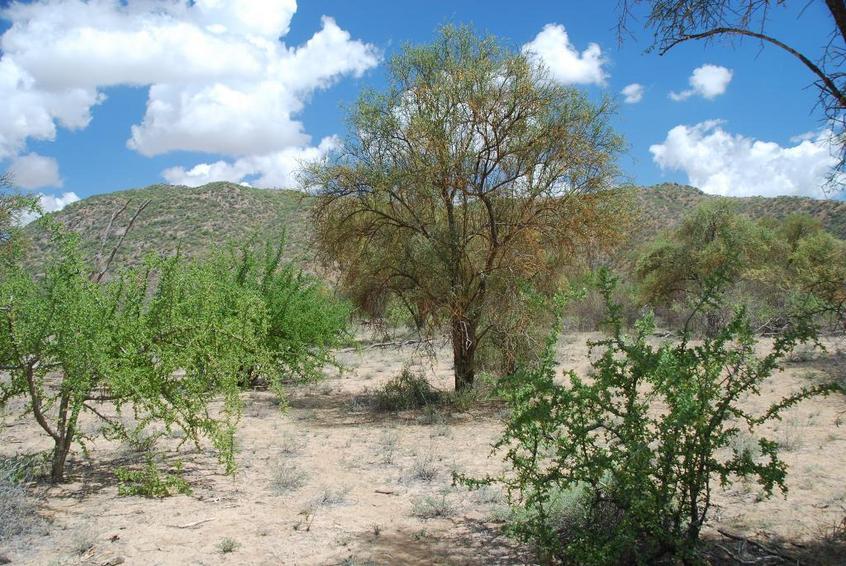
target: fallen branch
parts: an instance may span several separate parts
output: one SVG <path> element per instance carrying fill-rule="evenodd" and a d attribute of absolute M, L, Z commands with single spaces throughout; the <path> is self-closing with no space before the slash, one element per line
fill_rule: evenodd
<path fill-rule="evenodd" d="M 767 556 L 749 560 L 745 560 L 737 555 L 721 544 L 715 543 L 715 546 L 736 562 L 743 565 L 754 565 L 761 564 L 771 559 L 775 559 L 781 562 L 783 559 L 778 556 Z"/>
<path fill-rule="evenodd" d="M 783 560 L 794 561 L 796 560 L 792 557 L 781 553 L 749 538 L 734 534 L 724 530 L 718 529 L 717 530 L 720 534 L 730 539 L 746 543 L 771 556 L 763 557 L 764 558 L 770 558 L 777 557 Z"/>
<path fill-rule="evenodd" d="M 214 520 L 214 518 L 208 518 L 181 525 L 165 525 L 170 527 L 184 529 L 190 528 L 194 528 L 200 525 Z"/>
<path fill-rule="evenodd" d="M 411 345 L 422 344 L 427 343 L 425 344 L 431 343 L 431 340 L 423 339 L 417 340 L 405 340 L 384 342 L 371 344 L 365 347 L 351 347 L 338 350 L 340 352 L 352 352 L 356 351 L 390 347 L 401 347 Z"/>

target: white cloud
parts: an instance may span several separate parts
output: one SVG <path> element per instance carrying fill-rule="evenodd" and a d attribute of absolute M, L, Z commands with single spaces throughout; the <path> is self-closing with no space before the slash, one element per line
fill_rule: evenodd
<path fill-rule="evenodd" d="M 59 173 L 58 163 L 54 158 L 43 156 L 36 153 L 30 153 L 26 155 L 16 157 L 12 162 L 9 168 L 9 172 L 15 185 L 25 189 L 37 189 L 47 187 L 61 187 L 63 183 Z"/>
<path fill-rule="evenodd" d="M 55 212 L 61 210 L 66 206 L 81 199 L 73 192 L 65 192 L 59 197 L 49 196 L 51 195 L 40 194 L 40 203 L 45 212 Z"/>
<path fill-rule="evenodd" d="M 214 181 L 227 181 L 265 188 L 296 188 L 297 184 L 296 173 L 302 163 L 318 159 L 339 146 L 340 141 L 335 135 L 323 139 L 317 147 L 298 148 L 294 147 L 268 154 L 241 158 L 231 163 L 222 160 L 211 163 L 200 163 L 187 170 L 182 167 L 173 167 L 164 171 L 163 175 L 168 182 L 175 185 L 198 186 Z"/>
<path fill-rule="evenodd" d="M 804 133 L 792 136 L 788 139 L 792 143 L 797 144 L 803 141 L 816 139 L 819 135 L 819 131 L 809 131 Z"/>
<path fill-rule="evenodd" d="M 586 49 L 580 53 L 571 43 L 565 28 L 558 24 L 547 24 L 533 40 L 522 47 L 522 51 L 543 63 L 549 70 L 553 79 L 563 84 L 591 84 L 604 85 L 607 76 L 603 68 L 606 61 L 598 44 L 590 43 Z"/>
<path fill-rule="evenodd" d="M 59 211 L 71 203 L 81 200 L 74 192 L 66 192 L 59 196 L 55 196 L 47 195 L 42 193 L 38 195 L 41 208 L 46 213 Z M 41 215 L 31 212 L 23 215 L 20 220 L 21 225 L 27 224 L 38 218 Z"/>
<path fill-rule="evenodd" d="M 621 90 L 621 94 L 624 96 L 624 102 L 630 104 L 638 103 L 642 100 L 644 92 L 644 86 L 638 83 L 633 83 L 628 85 Z"/>
<path fill-rule="evenodd" d="M 681 125 L 672 128 L 663 142 L 649 147 L 655 162 L 663 169 L 680 170 L 686 173 L 690 183 L 707 193 L 728 196 L 754 196 L 797 195 L 824 198 L 823 186 L 837 159 L 832 153 L 830 132 L 819 132 L 814 140 L 806 139 L 793 146 L 783 147 L 776 143 L 757 140 L 725 131 L 720 120 L 711 120 L 691 126 Z"/>
<path fill-rule="evenodd" d="M 297 8 L 296 0 L 142 0 L 126 3 L 116 0 L 45 0 L 33 3 L 14 2 L 3 14 L 12 26 L 1 36 L 0 75 L 0 160 L 22 152 L 28 139 L 54 140 L 57 126 L 75 129 L 87 127 L 94 106 L 104 99 L 102 90 L 119 85 L 149 86 L 146 111 L 140 123 L 133 125 L 127 145 L 146 157 L 179 150 L 196 151 L 260 161 L 259 156 L 275 155 L 292 148 L 305 152 L 312 140 L 297 117 L 315 90 L 328 88 L 343 76 L 359 76 L 379 63 L 380 54 L 374 46 L 354 39 L 331 18 L 323 17 L 321 29 L 302 45 L 289 47 L 283 41 Z"/>
<path fill-rule="evenodd" d="M 710 100 L 724 93 L 733 77 L 733 71 L 727 68 L 716 65 L 706 64 L 695 69 L 688 80 L 691 88 L 679 93 L 675 92 L 670 92 L 669 97 L 675 101 L 682 101 L 694 95 L 698 95 Z"/>

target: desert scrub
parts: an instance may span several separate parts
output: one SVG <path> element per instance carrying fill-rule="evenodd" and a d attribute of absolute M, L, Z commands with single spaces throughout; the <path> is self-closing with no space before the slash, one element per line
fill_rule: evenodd
<path fill-rule="evenodd" d="M 336 364 L 332 351 L 351 337 L 348 329 L 351 309 L 347 303 L 335 297 L 330 289 L 316 278 L 307 274 L 290 261 L 284 261 L 285 239 L 283 235 L 262 245 L 252 241 L 230 247 L 231 260 L 225 264 L 222 276 L 231 278 L 235 287 L 246 292 L 254 293 L 261 297 L 268 324 L 265 344 L 280 372 L 269 374 L 262 372 L 262 368 L 245 365 L 241 383 L 245 386 L 269 385 L 281 393 L 281 379 L 314 380 L 322 376 L 323 367 Z"/>
<path fill-rule="evenodd" d="M 415 499 L 412 503 L 412 516 L 425 520 L 437 518 L 447 518 L 453 516 L 456 511 L 455 507 L 448 498 L 449 492 L 445 490 L 436 495 L 426 495 Z"/>
<path fill-rule="evenodd" d="M 279 448 L 282 454 L 290 456 L 299 454 L 304 450 L 307 444 L 306 439 L 291 432 L 285 432 L 281 438 Z"/>
<path fill-rule="evenodd" d="M 326 487 L 316 496 L 312 499 L 312 507 L 321 507 L 325 506 L 330 507 L 341 505 L 346 503 L 350 488 L 345 486 L 344 487 L 334 488 Z"/>
<path fill-rule="evenodd" d="M 298 490 L 306 484 L 308 476 L 309 475 L 294 464 L 284 463 L 274 473 L 271 483 L 271 487 L 275 494 L 282 495 Z"/>
<path fill-rule="evenodd" d="M 20 454 L 8 457 L 0 457 L 0 481 L 6 482 L 18 485 L 25 484 L 42 477 L 48 474 L 50 466 L 50 452 L 38 452 L 31 454 Z"/>
<path fill-rule="evenodd" d="M 184 469 L 181 461 L 176 462 L 173 473 L 161 473 L 151 458 L 146 461 L 145 467 L 140 470 L 132 470 L 122 467 L 116 469 L 115 474 L 118 480 L 118 496 L 140 496 L 152 498 L 163 498 L 178 494 L 190 495 L 192 491 L 188 483 L 183 477 Z"/>
<path fill-rule="evenodd" d="M 399 446 L 399 435 L 394 431 L 388 430 L 383 432 L 380 438 L 378 446 L 378 453 L 381 463 L 386 465 L 394 463 L 396 454 Z"/>
<path fill-rule="evenodd" d="M 439 471 L 434 454 L 431 451 L 416 457 L 411 469 L 410 474 L 412 478 L 426 482 L 432 482 L 438 475 Z"/>
<path fill-rule="evenodd" d="M 423 408 L 438 403 L 441 398 L 441 394 L 429 384 L 423 375 L 413 372 L 408 368 L 404 368 L 401 373 L 376 391 L 374 396 L 373 403 L 375 410 L 385 412 L 394 412 L 398 411 Z"/>
<path fill-rule="evenodd" d="M 45 523 L 38 513 L 36 503 L 21 486 L 6 479 L 0 478 L 0 547 L 4 547 L 17 537 L 25 535 L 40 534 L 45 530 Z"/>
<path fill-rule="evenodd" d="M 218 551 L 222 554 L 226 554 L 231 553 L 235 551 L 242 546 L 240 543 L 234 539 L 230 537 L 225 537 L 218 543 L 217 547 Z"/>
<path fill-rule="evenodd" d="M 786 466 L 779 456 L 779 443 L 760 435 L 761 426 L 779 418 L 782 411 L 806 398 L 838 389 L 834 384 L 805 387 L 759 413 L 748 412 L 741 400 L 759 395 L 761 383 L 775 371 L 797 344 L 814 340 L 815 331 L 806 318 L 795 319 L 765 357 L 756 355 L 756 338 L 743 309 L 739 307 L 732 320 L 698 344 L 690 342 L 691 335 L 686 326 L 678 339 L 652 346 L 653 318 L 649 314 L 635 324 L 633 337 L 624 333 L 620 307 L 612 301 L 616 280 L 604 270 L 597 280 L 606 302 L 608 337 L 590 344 L 594 370 L 589 382 L 570 371 L 565 385 L 557 384 L 554 353 L 565 299 L 557 300 L 559 326 L 549 337 L 542 361 L 503 380 L 500 389 L 512 412 L 495 450 L 503 450 L 512 472 L 501 477 L 460 480 L 473 487 L 496 483 L 504 485 L 511 507 L 513 532 L 522 539 L 536 543 L 543 554 L 566 564 L 617 564 L 694 563 L 701 559 L 698 553 L 699 534 L 711 506 L 711 486 L 717 481 L 724 486 L 747 478 L 756 481 L 766 497 L 778 489 L 785 493 Z M 721 306 L 722 279 L 713 277 L 689 319 Z M 753 459 L 748 440 L 735 441 L 742 429 L 754 435 L 761 455 Z"/>

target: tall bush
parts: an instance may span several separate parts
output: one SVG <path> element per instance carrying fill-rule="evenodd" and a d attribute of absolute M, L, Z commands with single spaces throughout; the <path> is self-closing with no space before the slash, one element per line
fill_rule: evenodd
<path fill-rule="evenodd" d="M 305 273 L 292 262 L 283 260 L 285 240 L 281 237 L 278 243 L 267 242 L 263 244 L 250 242 L 234 247 L 231 260 L 220 267 L 229 271 L 234 284 L 243 291 L 257 294 L 263 301 L 268 324 L 266 349 L 271 353 L 277 371 L 274 376 L 308 380 L 318 378 L 324 366 L 335 362 L 331 351 L 349 337 L 348 329 L 351 310 L 348 303 L 337 298 L 318 279 Z M 254 368 L 247 368 L 246 384 L 254 385 L 262 376 L 256 373 Z M 275 381 L 272 385 L 277 388 L 282 385 Z"/>
<path fill-rule="evenodd" d="M 221 277 L 213 262 L 187 261 L 178 257 L 149 259 L 144 267 L 120 272 L 107 283 L 96 283 L 80 253 L 77 236 L 54 227 L 55 254 L 49 260 L 44 277 L 37 278 L 15 263 L 0 276 L 0 364 L 9 374 L 0 381 L 0 405 L 20 396 L 26 400 L 25 409 L 53 441 L 51 481 L 63 480 L 67 456 L 75 443 L 84 445 L 88 438 L 79 420 L 86 413 L 102 420 L 111 434 L 126 434 L 119 415 L 129 409 L 143 426 L 156 421 L 168 428 L 180 427 L 194 442 L 205 436 L 212 440 L 228 470 L 234 469 L 233 450 L 234 425 L 240 410 L 238 379 L 245 364 L 271 375 L 276 371 L 267 336 L 270 325 L 262 296 Z M 222 411 L 212 411 L 211 402 L 222 398 Z M 105 403 L 111 403 L 116 414 L 111 413 Z"/>
<path fill-rule="evenodd" d="M 564 385 L 557 382 L 554 356 L 558 331 L 549 336 L 541 363 L 517 372 L 500 385 L 511 411 L 502 437 L 494 448 L 503 452 L 512 472 L 501 477 L 461 480 L 473 487 L 491 483 L 502 483 L 515 510 L 513 528 L 518 537 L 537 543 L 543 553 L 566 564 L 652 564 L 662 562 L 696 563 L 700 531 L 710 511 L 712 488 L 746 477 L 756 480 L 768 496 L 776 489 L 786 492 L 785 469 L 777 443 L 760 434 L 762 425 L 778 418 L 784 409 L 810 396 L 832 392 L 836 385 L 811 386 L 779 400 L 761 413 L 750 412 L 746 397 L 759 395 L 761 385 L 797 344 L 815 339 L 814 327 L 797 319 L 764 356 L 756 354 L 756 338 L 742 307 L 730 321 L 700 343 L 692 343 L 688 324 L 677 339 L 652 346 L 648 339 L 655 330 L 651 314 L 637 321 L 633 337 L 624 334 L 620 307 L 612 299 L 616 280 L 604 271 L 598 281 L 608 309 L 608 338 L 590 344 L 592 351 L 599 351 L 589 380 L 567 372 Z M 706 285 L 687 321 L 719 307 L 725 279 L 715 276 Z M 743 432 L 756 435 L 761 456 L 739 447 L 732 439 Z"/>

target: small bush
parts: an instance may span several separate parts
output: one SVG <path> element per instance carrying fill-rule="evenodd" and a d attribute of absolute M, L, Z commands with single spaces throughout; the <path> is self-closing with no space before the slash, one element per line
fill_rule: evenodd
<path fill-rule="evenodd" d="M 315 497 L 313 501 L 314 506 L 335 506 L 340 505 L 346 502 L 347 496 L 350 491 L 348 487 L 344 487 L 340 488 L 324 488 L 322 492 Z"/>
<path fill-rule="evenodd" d="M 74 532 L 70 541 L 72 551 L 76 554 L 81 556 L 90 551 L 96 545 L 96 534 L 89 525 L 84 525 Z"/>
<path fill-rule="evenodd" d="M 434 481 L 438 474 L 438 468 L 436 464 L 434 455 L 430 453 L 425 454 L 427 455 L 419 456 L 415 459 L 411 472 L 412 478 L 428 482 Z"/>
<path fill-rule="evenodd" d="M 305 485 L 308 475 L 294 464 L 283 464 L 275 473 L 271 483 L 271 486 L 275 493 L 280 494 L 284 494 L 298 490 Z"/>
<path fill-rule="evenodd" d="M 50 459 L 50 452 L 40 452 L 33 454 L 22 454 L 4 458 L 0 458 L 0 481 L 15 484 L 24 484 L 32 481 L 49 473 Z"/>
<path fill-rule="evenodd" d="M 225 537 L 218 543 L 217 548 L 220 553 L 225 554 L 231 553 L 235 551 L 242 545 L 234 539 L 229 537 Z"/>
<path fill-rule="evenodd" d="M 418 518 L 426 520 L 436 518 L 447 518 L 455 515 L 455 509 L 453 505 L 447 498 L 447 493 L 443 492 L 436 496 L 424 496 L 413 501 L 412 508 L 412 515 Z"/>
<path fill-rule="evenodd" d="M 188 483 L 183 478 L 183 466 L 181 462 L 177 462 L 175 468 L 176 474 L 161 474 L 152 459 L 148 459 L 145 467 L 141 470 L 131 470 L 123 467 L 116 469 L 115 474 L 118 480 L 118 496 L 140 496 L 152 498 L 163 498 L 178 494 L 190 495 L 192 491 Z"/>
<path fill-rule="evenodd" d="M 377 411 L 386 412 L 391 412 L 414 409 L 419 409 L 439 402 L 441 396 L 440 392 L 433 388 L 423 376 L 405 368 L 400 375 L 390 381 L 377 391 L 374 400 L 374 407 Z"/>
<path fill-rule="evenodd" d="M 298 454 L 306 447 L 307 443 L 303 438 L 298 437 L 291 433 L 285 433 L 282 437 L 280 444 L 280 453 L 288 455 L 293 455 Z"/>
<path fill-rule="evenodd" d="M 399 435 L 393 431 L 385 431 L 380 439 L 379 444 L 380 451 L 379 451 L 381 463 L 386 464 L 393 464 L 394 462 L 399 442 Z"/>
<path fill-rule="evenodd" d="M 38 513 L 34 502 L 24 489 L 17 484 L 4 479 L 0 479 L 0 545 L 4 546 L 13 539 L 20 536 L 34 534 L 43 528 L 43 522 Z"/>

